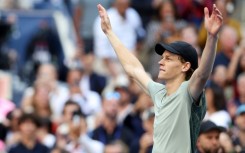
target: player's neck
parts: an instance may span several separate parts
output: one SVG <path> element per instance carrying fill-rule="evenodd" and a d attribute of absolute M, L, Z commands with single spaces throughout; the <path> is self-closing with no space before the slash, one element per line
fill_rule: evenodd
<path fill-rule="evenodd" d="M 186 81 L 181 78 L 177 78 L 177 79 L 170 80 L 166 80 L 165 83 L 166 88 L 167 92 L 167 94 L 168 96 L 176 92 L 182 83 L 182 82 Z"/>

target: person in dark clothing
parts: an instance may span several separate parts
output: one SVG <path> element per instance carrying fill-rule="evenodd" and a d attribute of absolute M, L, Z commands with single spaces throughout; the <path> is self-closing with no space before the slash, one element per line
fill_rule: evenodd
<path fill-rule="evenodd" d="M 208 120 L 201 123 L 200 132 L 197 141 L 196 146 L 197 144 L 197 149 L 196 153 L 216 153 L 220 152 L 222 153 L 222 148 L 220 143 L 219 140 L 220 133 L 225 131 L 225 128 L 221 127 L 222 126 L 217 126 L 216 124 L 211 121 Z"/>
<path fill-rule="evenodd" d="M 20 142 L 13 146 L 12 146 L 8 152 L 9 153 L 31 153 L 29 152 L 36 153 L 48 153 L 50 152 L 48 148 L 37 141 L 36 136 L 37 129 L 39 126 L 38 118 L 35 115 L 31 114 L 24 114 L 20 117 L 19 122 L 19 128 L 21 136 L 21 138 Z"/>
<path fill-rule="evenodd" d="M 117 115 L 119 102 L 120 94 L 117 92 L 109 92 L 108 94 L 107 92 L 103 98 L 103 118 L 100 126 L 93 131 L 93 133 L 92 138 L 101 142 L 106 145 L 115 140 L 122 140 L 126 145 L 130 146 L 131 143 L 133 139 L 133 134 L 129 129 L 122 125 L 117 123 Z"/>

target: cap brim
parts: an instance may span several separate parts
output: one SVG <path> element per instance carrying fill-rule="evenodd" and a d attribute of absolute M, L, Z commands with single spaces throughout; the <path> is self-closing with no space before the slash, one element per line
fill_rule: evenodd
<path fill-rule="evenodd" d="M 157 43 L 155 47 L 155 52 L 160 55 L 162 55 L 164 52 L 166 50 L 170 52 L 175 54 L 179 54 L 178 51 L 177 52 L 174 48 L 167 44 L 161 43 Z"/>
<path fill-rule="evenodd" d="M 226 130 L 224 127 L 220 126 L 215 126 L 217 127 L 213 127 L 201 133 L 205 133 L 211 131 L 216 130 L 220 132 L 225 132 Z"/>

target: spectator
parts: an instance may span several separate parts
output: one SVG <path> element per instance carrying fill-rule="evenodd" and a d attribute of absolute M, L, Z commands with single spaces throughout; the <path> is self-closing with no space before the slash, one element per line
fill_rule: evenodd
<path fill-rule="evenodd" d="M 80 86 L 80 80 L 84 77 L 83 74 L 82 70 L 77 68 L 75 68 L 70 70 L 69 71 L 67 77 L 67 82 L 69 87 L 70 93 L 70 99 L 76 102 L 80 105 L 82 111 L 86 116 L 93 115 L 97 114 L 101 109 L 101 100 L 99 94 L 93 91 L 89 90 L 83 90 Z"/>
<path fill-rule="evenodd" d="M 115 33 L 118 35 L 124 44 L 124 45 L 128 47 L 131 52 L 135 52 L 134 51 L 136 47 L 137 37 L 137 32 L 136 34 L 137 29 L 142 28 L 142 25 L 141 20 L 139 15 L 134 9 L 130 7 L 130 0 L 115 0 L 113 7 L 109 8 L 108 10 L 108 14 L 111 18 L 111 24 L 113 25 Z M 100 18 L 98 17 L 95 21 L 93 29 L 94 39 L 94 43 L 95 49 L 94 47 L 95 54 L 97 58 L 102 59 L 102 61 L 105 65 L 108 70 L 109 74 L 109 76 L 117 77 L 119 73 L 120 74 L 123 73 L 122 68 L 117 59 L 116 60 L 116 55 L 113 50 L 113 49 L 110 44 L 100 27 Z"/>
<path fill-rule="evenodd" d="M 92 153 L 96 152 L 97 153 L 102 153 L 103 151 L 103 144 L 97 141 L 91 139 L 88 135 L 87 126 L 86 121 L 82 112 L 81 111 L 80 107 L 77 103 L 70 101 L 69 101 L 65 104 L 63 112 L 63 119 L 57 130 L 57 140 L 56 147 L 64 149 L 70 152 Z"/>
<path fill-rule="evenodd" d="M 226 110 L 226 102 L 224 94 L 224 90 L 219 86 L 213 82 L 211 81 L 208 86 L 207 86 L 205 91 L 206 95 L 207 107 L 207 111 L 204 120 L 209 120 L 215 123 L 216 125 L 224 127 L 228 130 L 232 122 L 229 114 Z"/>
<path fill-rule="evenodd" d="M 245 83 L 245 72 L 241 73 L 238 77 L 237 82 L 238 87 L 237 85 L 237 88 L 239 96 L 237 97 L 233 97 L 233 98 L 228 104 L 228 108 L 227 106 L 230 115 L 232 119 L 234 118 L 238 107 L 242 104 L 245 104 L 245 87 L 244 89 Z"/>
<path fill-rule="evenodd" d="M 240 44 L 236 49 L 234 52 L 234 55 L 233 55 L 230 63 L 228 67 L 227 76 L 228 81 L 231 82 L 235 82 L 233 81 L 237 80 L 237 77 L 240 73 L 245 72 L 245 39 L 243 39 L 240 43 Z"/>
<path fill-rule="evenodd" d="M 134 105 L 133 111 L 125 118 L 124 122 L 124 126 L 128 127 L 134 134 L 137 137 L 135 138 L 140 138 L 144 132 L 142 120 L 142 115 L 145 110 L 149 109 L 152 105 L 152 101 L 150 97 L 146 94 L 143 91 L 139 96 Z"/>
<path fill-rule="evenodd" d="M 218 65 L 214 68 L 213 73 L 211 77 L 211 80 L 219 86 L 224 89 L 225 89 L 226 85 L 227 87 L 227 81 L 228 83 L 227 79 L 227 75 L 226 77 L 227 71 L 227 67 L 224 65 L 220 65 L 222 64 Z"/>
<path fill-rule="evenodd" d="M 93 30 L 91 27 L 93 24 L 97 16 L 98 15 L 96 10 L 94 9 L 98 3 L 104 4 L 105 8 L 109 8 L 114 0 L 102 0 L 104 1 L 98 0 L 89 1 L 85 0 L 78 0 L 78 3 L 75 4 L 74 9 L 74 17 L 73 15 L 74 20 L 74 24 L 76 32 L 77 38 L 77 39 L 82 47 L 84 49 L 82 49 L 84 53 L 93 53 L 94 51 L 94 44 L 93 39 L 94 41 L 93 34 Z"/>
<path fill-rule="evenodd" d="M 224 153 L 222 150 L 219 140 L 220 133 L 226 130 L 223 127 L 219 126 L 218 126 L 214 123 L 210 121 L 205 121 L 201 123 L 200 132 L 197 141 L 197 153 Z"/>
<path fill-rule="evenodd" d="M 8 125 L 5 125 L 7 129 L 6 137 L 4 139 L 6 143 L 6 146 L 10 146 L 15 145 L 19 142 L 21 138 L 19 130 L 19 125 L 18 125 L 21 115 L 22 117 L 23 111 L 21 109 L 17 108 L 7 114 L 7 119 L 9 123 Z"/>
<path fill-rule="evenodd" d="M 49 149 L 48 148 L 37 141 L 36 133 L 39 126 L 38 118 L 36 118 L 36 116 L 32 114 L 24 114 L 20 117 L 19 124 L 19 128 L 21 137 L 20 142 L 17 143 L 17 145 L 11 147 L 9 151 L 9 153 L 20 153 L 18 152 L 25 153 L 33 152 L 38 153 L 49 153 Z"/>
<path fill-rule="evenodd" d="M 56 140 L 55 136 L 52 133 L 52 123 L 48 117 L 44 118 L 42 116 L 39 121 L 40 125 L 37 131 L 37 137 L 39 141 L 40 142 L 44 145 L 50 149 L 52 149 L 54 147 Z"/>
<path fill-rule="evenodd" d="M 80 57 L 81 62 L 83 71 L 83 76 L 80 82 L 80 86 L 82 90 L 86 91 L 89 90 L 94 91 L 101 95 L 103 91 L 106 86 L 108 80 L 107 79 L 105 76 L 98 73 L 94 70 L 95 58 L 94 54 L 90 53 L 86 54 L 85 54 Z"/>
<path fill-rule="evenodd" d="M 214 0 L 214 1 L 217 6 L 217 7 L 221 12 L 223 16 L 224 24 L 224 26 L 228 26 L 235 30 L 236 36 L 236 41 L 239 42 L 241 38 L 241 25 L 238 21 L 231 17 L 227 10 L 227 5 L 229 1 L 230 0 Z M 199 44 L 201 48 L 205 48 L 204 47 L 206 41 L 207 33 L 204 27 L 204 26 L 203 22 L 199 30 L 198 41 Z M 217 47 L 217 51 L 220 51 L 224 44 L 220 44 L 221 38 L 218 42 Z M 225 39 L 230 39 L 230 37 L 229 35 L 224 38 Z M 220 38 L 224 37 L 222 36 L 220 36 Z M 233 39 L 232 41 L 234 41 Z"/>
<path fill-rule="evenodd" d="M 130 151 L 132 153 L 136 152 L 141 153 L 150 153 L 152 152 L 153 144 L 153 126 L 155 114 L 154 113 L 154 108 L 152 107 L 145 110 L 142 115 L 142 120 L 143 120 L 142 124 L 145 131 L 142 135 L 138 141 L 136 141 L 136 144 L 132 145 L 132 147 Z"/>
<path fill-rule="evenodd" d="M 187 42 L 193 46 L 196 50 L 198 55 L 198 63 L 200 63 L 201 55 L 202 54 L 201 49 L 198 43 L 198 34 L 197 30 L 195 26 L 191 24 L 188 25 L 182 28 L 180 32 L 180 36 L 181 40 Z"/>
<path fill-rule="evenodd" d="M 122 140 L 126 145 L 130 146 L 133 139 L 133 133 L 128 129 L 121 124 L 117 122 L 118 113 L 119 105 L 118 107 L 119 103 L 120 94 L 117 92 L 107 92 L 103 98 L 103 106 L 101 123 L 98 128 L 97 128 L 93 131 L 92 138 L 101 142 L 106 145 L 115 140 Z"/>
<path fill-rule="evenodd" d="M 119 104 L 119 108 L 118 117 L 117 119 L 119 123 L 123 123 L 125 119 L 127 116 L 128 115 L 133 111 L 133 104 L 131 102 L 131 97 L 130 92 L 128 88 L 128 79 L 125 83 L 118 81 L 115 84 L 115 91 L 119 93 L 120 95 Z"/>
<path fill-rule="evenodd" d="M 44 20 L 45 21 L 41 21 L 36 33 L 34 34 L 28 43 L 26 48 L 26 52 L 24 60 L 26 62 L 25 65 L 26 75 L 24 76 L 28 84 L 32 84 L 34 77 L 38 70 L 39 66 L 45 63 L 53 63 L 58 66 L 59 58 L 60 54 L 58 50 L 57 44 L 58 40 L 57 34 L 54 31 L 50 26 L 48 22 Z"/>
<path fill-rule="evenodd" d="M 238 39 L 237 34 L 234 28 L 229 26 L 224 26 L 221 31 L 220 36 L 220 50 L 217 50 L 218 52 L 215 59 L 214 66 L 214 70 L 217 65 L 224 65 L 227 69 L 228 67 L 228 66 L 235 50 L 236 45 L 237 47 Z"/>
<path fill-rule="evenodd" d="M 47 81 L 49 88 L 50 86 L 49 103 L 50 107 L 53 114 L 53 116 L 52 116 L 54 120 L 58 119 L 60 116 L 61 115 L 64 104 L 68 98 L 69 96 L 69 91 L 66 85 L 59 81 L 58 80 L 58 76 L 57 71 L 55 65 L 47 63 L 46 64 L 42 64 L 38 69 L 36 76 L 36 80 L 38 80 L 38 79 Z M 27 88 L 24 94 L 23 99 L 22 105 L 26 105 L 25 100 L 26 102 L 26 99 L 31 97 L 34 93 L 34 88 L 32 87 L 28 87 L 30 88 Z"/>
<path fill-rule="evenodd" d="M 49 83 L 46 81 L 48 80 L 36 80 L 33 87 L 34 91 L 33 95 L 28 98 L 24 99 L 26 100 L 22 102 L 22 108 L 25 112 L 32 113 L 36 114 L 38 117 L 44 118 L 47 118 L 53 115 L 50 106 L 50 100 L 49 96 L 51 89 Z"/>
<path fill-rule="evenodd" d="M 233 144 L 236 152 L 243 153 L 245 152 L 245 121 L 244 123 L 245 117 L 245 104 L 243 104 L 239 106 L 236 112 L 235 122 L 235 126 L 236 128 L 234 132 L 233 133 Z"/>

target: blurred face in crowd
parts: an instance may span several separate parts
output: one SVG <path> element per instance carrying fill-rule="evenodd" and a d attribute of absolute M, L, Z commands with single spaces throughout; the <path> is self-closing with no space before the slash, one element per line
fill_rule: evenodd
<path fill-rule="evenodd" d="M 216 0 L 215 3 L 217 7 L 220 11 L 225 18 L 227 14 L 227 7 L 226 9 L 227 1 L 228 0 Z"/>
<path fill-rule="evenodd" d="M 44 78 L 51 81 L 56 81 L 57 77 L 56 69 L 54 65 L 48 64 L 44 64 L 40 66 L 37 73 L 37 78 Z"/>
<path fill-rule="evenodd" d="M 216 66 L 215 70 L 214 68 L 213 80 L 216 84 L 222 87 L 224 87 L 226 84 L 227 79 L 226 81 L 227 68 L 226 67 L 222 65 L 217 65 L 219 66 Z"/>
<path fill-rule="evenodd" d="M 79 107 L 81 106 L 74 104 L 68 104 L 70 105 L 66 105 L 64 108 L 63 113 L 63 121 L 66 122 L 70 122 L 72 120 L 73 114 L 74 112 L 78 112 L 76 111 L 80 109 Z"/>
<path fill-rule="evenodd" d="M 67 78 L 67 82 L 69 86 L 70 92 L 72 94 L 81 93 L 80 83 L 81 77 L 82 79 L 82 75 L 80 71 L 81 70 L 70 70 L 68 73 Z"/>
<path fill-rule="evenodd" d="M 121 16 L 125 17 L 126 10 L 127 10 L 130 4 L 130 1 L 128 0 L 116 0 L 115 3 L 115 7 L 116 7 L 118 11 Z"/>
<path fill-rule="evenodd" d="M 40 81 L 42 82 L 36 82 L 36 83 L 34 87 L 34 94 L 33 98 L 34 106 L 38 108 L 42 108 L 49 107 L 49 97 L 50 89 L 47 83 Z"/>
<path fill-rule="evenodd" d="M 122 106 L 124 106 L 128 104 L 129 102 L 130 104 L 130 94 L 127 87 L 118 87 L 117 86 L 116 91 L 120 93 L 120 97 L 119 104 Z"/>
<path fill-rule="evenodd" d="M 240 130 L 244 132 L 245 132 L 245 113 L 243 113 L 241 114 L 237 116 L 236 115 L 235 122 L 236 124 L 239 129 Z"/>
<path fill-rule="evenodd" d="M 34 137 L 37 129 L 37 127 L 30 118 L 28 121 L 28 119 L 24 121 L 25 122 L 20 123 L 19 127 L 20 133 L 21 131 L 22 136 L 29 137 L 31 138 Z"/>
<path fill-rule="evenodd" d="M 70 85 L 78 84 L 78 86 L 81 79 L 82 75 L 80 71 L 78 70 L 71 70 L 68 72 L 67 79 L 67 83 Z"/>
<path fill-rule="evenodd" d="M 117 118 L 118 107 L 119 103 L 119 99 L 116 99 L 112 98 L 110 99 L 105 99 L 103 102 L 103 106 L 104 112 L 106 116 L 107 117 L 111 119 L 112 120 L 116 120 Z"/>
<path fill-rule="evenodd" d="M 94 59 L 95 58 L 93 54 L 91 53 L 87 54 L 86 54 L 81 57 L 81 61 L 83 65 L 84 71 L 88 73 L 92 72 L 93 71 Z"/>
<path fill-rule="evenodd" d="M 171 2 L 167 1 L 166 2 L 162 2 L 160 6 L 160 13 L 159 11 L 161 19 L 161 20 L 166 21 L 173 21 L 175 15 L 174 8 Z"/>
<path fill-rule="evenodd" d="M 219 139 L 220 132 L 216 130 L 212 130 L 210 131 L 209 131 L 205 133 L 200 134 L 200 136 L 198 138 L 197 142 L 198 150 L 202 153 L 217 153 L 220 148 L 220 144 Z"/>
<path fill-rule="evenodd" d="M 188 27 L 183 28 L 181 32 L 181 36 L 183 41 L 190 43 L 192 45 L 196 45 L 197 43 L 197 34 L 195 28 L 191 26 L 186 26 Z"/>
<path fill-rule="evenodd" d="M 222 30 L 221 31 L 220 36 L 221 48 L 222 46 L 222 51 L 233 51 L 235 48 L 238 42 L 238 37 L 236 32 L 235 29 L 229 26 L 224 26 Z"/>

